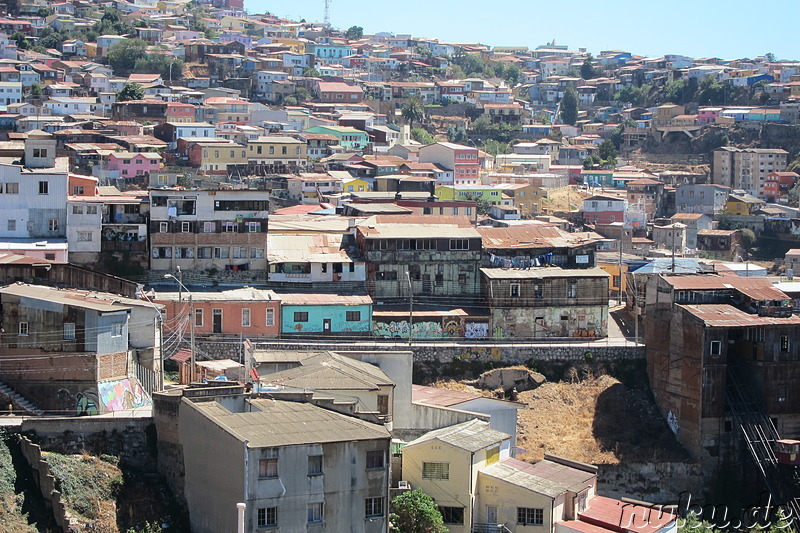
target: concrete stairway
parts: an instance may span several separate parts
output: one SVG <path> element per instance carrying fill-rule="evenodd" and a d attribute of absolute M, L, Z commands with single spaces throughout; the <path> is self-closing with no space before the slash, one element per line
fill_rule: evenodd
<path fill-rule="evenodd" d="M 10 398 L 15 405 L 21 407 L 28 413 L 37 416 L 45 415 L 43 411 L 39 409 L 28 400 L 15 391 L 9 386 L 1 381 L 0 382 L 0 392 Z"/>

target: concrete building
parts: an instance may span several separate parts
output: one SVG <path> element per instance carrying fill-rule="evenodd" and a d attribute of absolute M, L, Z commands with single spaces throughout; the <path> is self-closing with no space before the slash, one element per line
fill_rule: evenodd
<path fill-rule="evenodd" d="M 265 136 L 247 141 L 247 157 L 248 167 L 255 172 L 294 172 L 305 170 L 307 165 L 307 142 L 290 137 L 282 136 Z"/>
<path fill-rule="evenodd" d="M 379 533 L 388 532 L 389 447 L 391 435 L 383 426 L 300 401 L 248 398 L 241 387 L 230 386 L 169 392 L 157 395 L 153 412 L 158 429 L 160 462 L 167 461 L 167 478 L 175 493 L 184 498 L 189 510 L 192 531 L 212 533 L 237 530 L 237 503 L 245 502 L 245 532 L 273 528 L 288 531 L 322 530 Z"/>
<path fill-rule="evenodd" d="M 316 235 L 268 235 L 267 257 L 269 265 L 269 280 L 273 282 L 281 282 L 307 284 L 312 283 L 333 283 L 343 286 L 349 282 L 366 282 L 366 266 L 364 260 L 356 255 L 354 239 L 350 235 L 336 234 L 318 234 Z"/>
<path fill-rule="evenodd" d="M 150 213 L 151 269 L 174 271 L 179 265 L 184 271 L 194 270 L 239 271 L 252 270 L 265 271 L 267 263 L 265 257 L 269 191 L 240 189 L 236 190 L 207 190 L 151 189 L 150 194 Z"/>
<path fill-rule="evenodd" d="M 56 142 L 51 134 L 41 131 L 31 131 L 25 143 L 24 165 L 15 164 L 10 159 L 0 163 L 0 218 L 0 239 L 64 239 L 66 235 L 66 204 L 68 183 L 67 158 L 56 158 Z"/>
<path fill-rule="evenodd" d="M 446 142 L 439 142 L 420 147 L 419 152 L 419 163 L 433 163 L 454 171 L 454 185 L 478 184 L 480 180 L 481 164 L 479 158 L 479 152 L 477 148 Z"/>
<path fill-rule="evenodd" d="M 678 212 L 669 219 L 675 222 L 680 223 L 686 226 L 685 230 L 686 236 L 686 247 L 690 249 L 697 249 L 697 236 L 699 231 L 708 230 L 713 229 L 714 223 L 711 217 L 707 215 L 698 213 L 682 213 Z"/>
<path fill-rule="evenodd" d="M 687 236 L 686 225 L 679 222 L 674 222 L 670 224 L 662 226 L 653 226 L 652 240 L 657 247 L 662 247 L 677 253 L 683 253 L 687 245 Z"/>
<path fill-rule="evenodd" d="M 676 189 L 675 196 L 675 208 L 678 213 L 700 213 L 708 215 L 713 215 L 721 213 L 724 210 L 728 195 L 730 192 L 730 187 L 716 184 L 682 184 Z"/>
<path fill-rule="evenodd" d="M 759 197 L 764 197 L 763 187 L 767 176 L 774 172 L 785 171 L 788 161 L 788 152 L 781 149 L 723 147 L 713 151 L 712 172 L 712 183 L 736 189 L 741 189 L 752 195 Z"/>

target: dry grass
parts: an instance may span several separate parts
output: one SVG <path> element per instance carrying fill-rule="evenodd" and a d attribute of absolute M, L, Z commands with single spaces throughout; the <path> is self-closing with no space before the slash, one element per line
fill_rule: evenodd
<path fill-rule="evenodd" d="M 545 452 L 592 464 L 616 464 L 622 462 L 685 461 L 685 454 L 673 437 L 646 391 L 631 389 L 610 375 L 594 375 L 588 370 L 569 369 L 562 382 L 546 382 L 535 390 L 520 392 L 518 402 L 526 404 L 527 408 L 518 411 L 518 446 L 526 450 L 519 458 L 526 461 L 535 461 L 543 458 Z M 432 386 L 493 396 L 493 391 L 483 391 L 459 382 L 437 382 Z"/>
<path fill-rule="evenodd" d="M 565 211 L 570 211 L 582 208 L 583 200 L 591 195 L 585 191 L 579 189 L 573 185 L 571 186 L 549 191 L 547 198 L 543 200 L 540 207 L 548 212 Z"/>

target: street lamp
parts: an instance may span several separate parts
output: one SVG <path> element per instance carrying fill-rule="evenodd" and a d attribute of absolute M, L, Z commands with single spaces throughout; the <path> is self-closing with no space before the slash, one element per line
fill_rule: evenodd
<path fill-rule="evenodd" d="M 410 274 L 408 270 L 406 270 L 406 275 L 408 283 L 409 291 L 409 332 L 408 343 L 410 347 L 412 345 L 413 327 L 413 287 L 411 281 Z"/>
<path fill-rule="evenodd" d="M 178 278 L 171 274 L 165 274 L 163 278 L 170 278 L 176 281 L 179 286 L 179 300 L 181 297 L 181 289 L 185 290 L 189 296 L 189 307 L 190 329 L 190 352 L 191 356 L 190 363 L 190 373 L 189 380 L 191 384 L 195 379 L 195 368 L 196 364 L 195 347 L 195 323 L 192 294 Z"/>

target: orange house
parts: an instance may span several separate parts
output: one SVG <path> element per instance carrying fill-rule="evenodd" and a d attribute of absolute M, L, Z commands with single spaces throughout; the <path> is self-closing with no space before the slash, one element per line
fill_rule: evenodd
<path fill-rule="evenodd" d="M 192 323 L 196 335 L 223 334 L 241 336 L 246 338 L 263 337 L 278 337 L 280 330 L 280 299 L 273 291 L 255 289 L 247 287 L 218 292 L 158 292 L 154 300 L 165 306 L 164 329 L 165 335 L 181 330 L 184 338 L 188 339 Z M 189 297 L 190 293 L 192 300 L 190 309 Z"/>
<path fill-rule="evenodd" d="M 97 196 L 98 178 L 95 177 L 69 173 L 69 188 L 68 195 L 77 196 Z"/>

